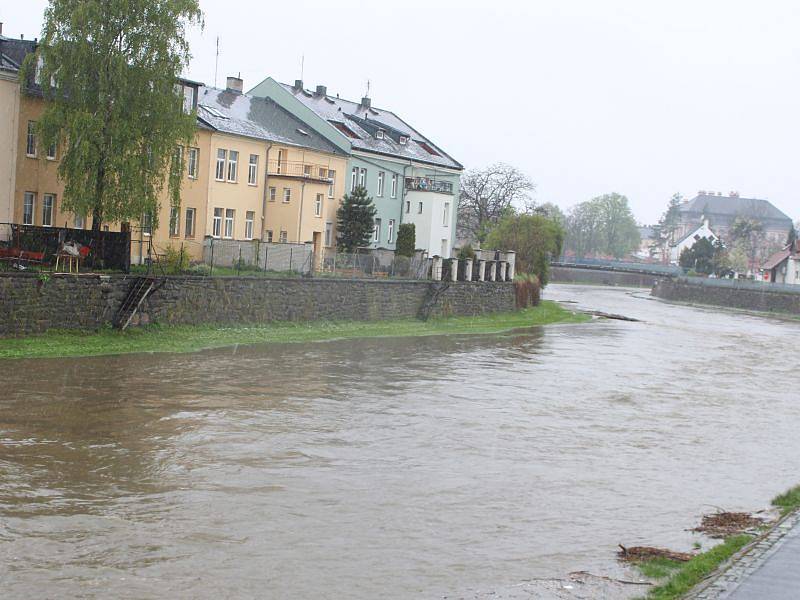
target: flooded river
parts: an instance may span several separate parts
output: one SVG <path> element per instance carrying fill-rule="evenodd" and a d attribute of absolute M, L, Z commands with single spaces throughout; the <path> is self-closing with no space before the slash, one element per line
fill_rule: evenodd
<path fill-rule="evenodd" d="M 560 577 L 576 569 L 617 576 L 616 543 L 662 545 L 685 551 L 695 538 L 685 531 L 715 507 L 758 510 L 775 494 L 800 481 L 800 452 L 797 351 L 800 324 L 662 303 L 630 290 L 552 285 L 546 296 L 643 319 L 642 323 L 610 321 L 554 326 L 514 335 L 361 340 L 330 343 L 244 347 L 191 354 L 0 362 L 0 587 L 3 598 L 438 598 L 479 597 L 535 577 Z"/>

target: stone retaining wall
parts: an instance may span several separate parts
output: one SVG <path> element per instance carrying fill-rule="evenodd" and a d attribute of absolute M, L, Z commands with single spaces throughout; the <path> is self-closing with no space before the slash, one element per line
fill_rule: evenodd
<path fill-rule="evenodd" d="M 415 280 L 302 279 L 298 278 L 274 279 L 246 277 L 166 277 L 162 286 L 145 300 L 133 323 L 193 324 L 210 323 L 245 324 L 275 321 L 374 320 L 415 317 L 435 283 Z M 44 280 L 33 274 L 0 274 L 0 336 L 10 336 L 41 332 L 52 329 L 94 330 L 110 324 L 133 279 L 129 276 L 57 275 Z M 475 315 L 515 310 L 514 283 L 498 282 L 453 282 L 440 297 L 432 315 Z"/>
<path fill-rule="evenodd" d="M 753 311 L 785 313 L 790 314 L 800 314 L 800 293 L 783 292 L 771 290 L 766 283 L 763 289 L 750 289 L 742 287 L 717 287 L 688 282 L 684 280 L 665 279 L 658 282 L 652 290 L 652 295 L 666 300 L 682 302 L 713 305 Z"/>

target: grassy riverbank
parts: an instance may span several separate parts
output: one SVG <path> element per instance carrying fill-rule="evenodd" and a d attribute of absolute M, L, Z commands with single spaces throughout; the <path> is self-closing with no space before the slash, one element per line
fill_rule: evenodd
<path fill-rule="evenodd" d="M 651 588 L 645 599 L 650 600 L 676 600 L 682 597 L 695 586 L 707 578 L 724 563 L 754 540 L 761 539 L 788 515 L 800 509 L 800 484 L 773 498 L 771 505 L 780 511 L 780 519 L 763 525 L 761 537 L 745 534 L 733 535 L 728 537 L 721 543 L 704 552 L 698 554 L 687 562 L 680 562 L 663 558 L 655 558 L 638 564 L 637 567 L 644 576 L 659 582 L 655 587 Z"/>
<path fill-rule="evenodd" d="M 121 332 L 109 329 L 91 333 L 55 332 L 21 338 L 0 338 L 0 359 L 111 355 L 146 352 L 189 352 L 236 345 L 322 341 L 336 339 L 379 337 L 403 337 L 437 335 L 498 333 L 514 329 L 556 323 L 575 323 L 589 320 L 589 316 L 573 312 L 552 301 L 543 301 L 539 306 L 516 312 L 468 317 L 453 317 L 430 320 L 426 322 L 410 319 L 385 321 L 351 322 L 274 323 L 263 325 L 242 326 L 208 325 L 186 326 L 150 326 Z"/>
<path fill-rule="evenodd" d="M 704 552 L 698 554 L 685 563 L 661 558 L 650 560 L 639 565 L 639 569 L 647 577 L 665 581 L 651 588 L 646 596 L 647 600 L 675 600 L 682 597 L 690 590 L 718 568 L 724 562 L 730 558 L 754 538 L 749 535 L 742 534 L 729 537 L 723 543 L 719 544 Z"/>

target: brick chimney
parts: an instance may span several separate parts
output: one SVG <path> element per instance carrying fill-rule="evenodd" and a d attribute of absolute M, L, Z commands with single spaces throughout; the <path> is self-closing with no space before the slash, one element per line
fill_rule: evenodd
<path fill-rule="evenodd" d="M 243 93 L 243 80 L 239 77 L 229 76 L 227 78 L 226 91 L 241 94 Z"/>
<path fill-rule="evenodd" d="M 327 95 L 327 90 L 326 86 L 322 85 L 317 85 L 316 87 L 315 96 L 319 97 L 323 97 Z"/>
<path fill-rule="evenodd" d="M 729 197 L 733 198 L 737 198 L 740 196 L 739 192 L 734 190 L 729 192 Z"/>
<path fill-rule="evenodd" d="M 303 82 L 301 79 L 297 79 L 294 83 L 293 90 L 298 91 L 302 91 L 303 89 Z"/>
<path fill-rule="evenodd" d="M 361 107 L 367 110 L 371 108 L 371 100 L 370 98 L 365 96 L 361 100 Z"/>

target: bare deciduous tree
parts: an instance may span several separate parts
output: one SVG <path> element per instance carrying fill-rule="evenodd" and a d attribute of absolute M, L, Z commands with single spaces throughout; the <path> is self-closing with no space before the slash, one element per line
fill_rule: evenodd
<path fill-rule="evenodd" d="M 511 213 L 515 206 L 525 209 L 531 204 L 530 194 L 535 187 L 532 181 L 515 167 L 503 163 L 499 163 L 483 169 L 469 170 L 462 175 L 458 214 L 458 234 L 460 238 L 472 241 L 484 242 L 491 228 L 503 217 Z"/>

